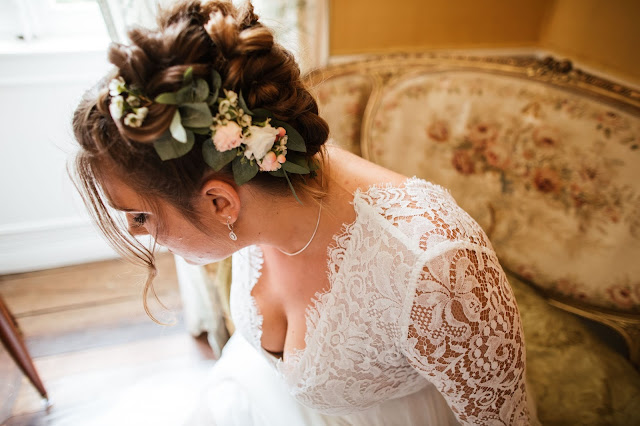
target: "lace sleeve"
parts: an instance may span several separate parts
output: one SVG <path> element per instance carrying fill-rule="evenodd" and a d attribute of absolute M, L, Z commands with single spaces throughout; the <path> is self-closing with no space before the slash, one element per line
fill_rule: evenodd
<path fill-rule="evenodd" d="M 439 254 L 422 263 L 414 287 L 410 289 L 405 306 L 403 341 L 401 346 L 411 365 L 437 387 L 447 401 L 461 424 L 504 425 L 524 425 L 530 423 L 525 386 L 525 357 L 524 338 L 517 306 L 510 286 L 493 250 L 472 243 L 451 242 L 443 244 Z"/>

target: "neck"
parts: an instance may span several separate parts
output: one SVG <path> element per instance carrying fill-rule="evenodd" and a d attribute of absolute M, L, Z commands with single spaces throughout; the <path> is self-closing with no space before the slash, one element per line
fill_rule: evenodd
<path fill-rule="evenodd" d="M 250 223 L 239 217 L 236 227 L 239 239 L 246 235 L 252 237 L 248 239 L 242 239 L 243 246 L 250 245 L 259 245 L 265 252 L 271 252 L 275 255 L 287 257 L 282 251 L 289 253 L 294 253 L 302 249 L 310 240 L 317 225 L 317 231 L 307 248 L 294 257 L 307 259 L 316 256 L 325 256 L 327 247 L 331 242 L 332 237 L 351 216 L 345 210 L 343 204 L 349 205 L 345 198 L 350 196 L 341 185 L 337 183 L 331 174 L 331 168 L 325 164 L 321 169 L 324 176 L 320 175 L 315 179 L 307 181 L 314 187 L 320 189 L 323 182 L 327 194 L 322 201 L 322 209 L 319 223 L 318 218 L 320 204 L 310 196 L 306 194 L 297 193 L 303 204 L 298 203 L 293 196 L 279 198 L 275 202 L 273 197 L 266 194 L 261 193 L 244 197 L 244 211 L 255 212 Z M 348 217 L 341 217 L 346 213 Z"/>

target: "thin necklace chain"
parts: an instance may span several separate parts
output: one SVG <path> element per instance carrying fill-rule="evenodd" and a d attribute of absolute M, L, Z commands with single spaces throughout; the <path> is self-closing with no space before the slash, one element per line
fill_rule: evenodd
<path fill-rule="evenodd" d="M 290 253 L 282 250 L 278 248 L 278 250 L 284 254 L 289 256 L 293 256 L 297 255 L 301 253 L 310 245 L 314 238 L 316 234 L 319 227 L 319 225 L 323 204 L 323 200 L 320 200 L 320 206 L 316 225 L 313 233 L 310 239 L 303 248 L 293 253 Z M 323 187 L 324 177 L 324 173 L 322 173 L 321 176 L 321 187 Z"/>
<path fill-rule="evenodd" d="M 290 253 L 282 250 L 278 248 L 279 251 L 286 255 L 291 256 L 297 255 L 304 251 L 311 243 L 313 240 L 316 234 L 319 227 L 319 225 L 323 203 L 321 200 L 320 205 L 319 212 L 316 225 L 313 233 L 310 239 L 303 248 L 293 253 Z"/>

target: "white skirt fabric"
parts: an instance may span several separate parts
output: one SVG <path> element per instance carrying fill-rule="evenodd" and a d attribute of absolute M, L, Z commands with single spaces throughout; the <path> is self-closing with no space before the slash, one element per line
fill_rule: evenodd
<path fill-rule="evenodd" d="M 453 413 L 442 396 L 433 385 L 429 385 L 414 394 L 387 401 L 362 411 L 343 416 L 324 415 L 299 403 L 291 396 L 271 365 L 239 333 L 235 333 L 224 347 L 221 358 L 216 362 L 200 400 L 185 426 L 237 426 L 324 425 L 387 426 L 391 425 L 406 426 L 416 425 L 433 426 L 459 425 Z"/>

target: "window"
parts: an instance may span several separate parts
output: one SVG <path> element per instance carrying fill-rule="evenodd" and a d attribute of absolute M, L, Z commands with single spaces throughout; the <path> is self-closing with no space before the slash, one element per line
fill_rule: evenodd
<path fill-rule="evenodd" d="M 90 39 L 109 39 L 97 0 L 2 0 L 0 4 L 0 38 L 3 42 L 32 43 L 43 41 L 59 40 L 69 43 L 86 41 L 86 36 Z"/>

